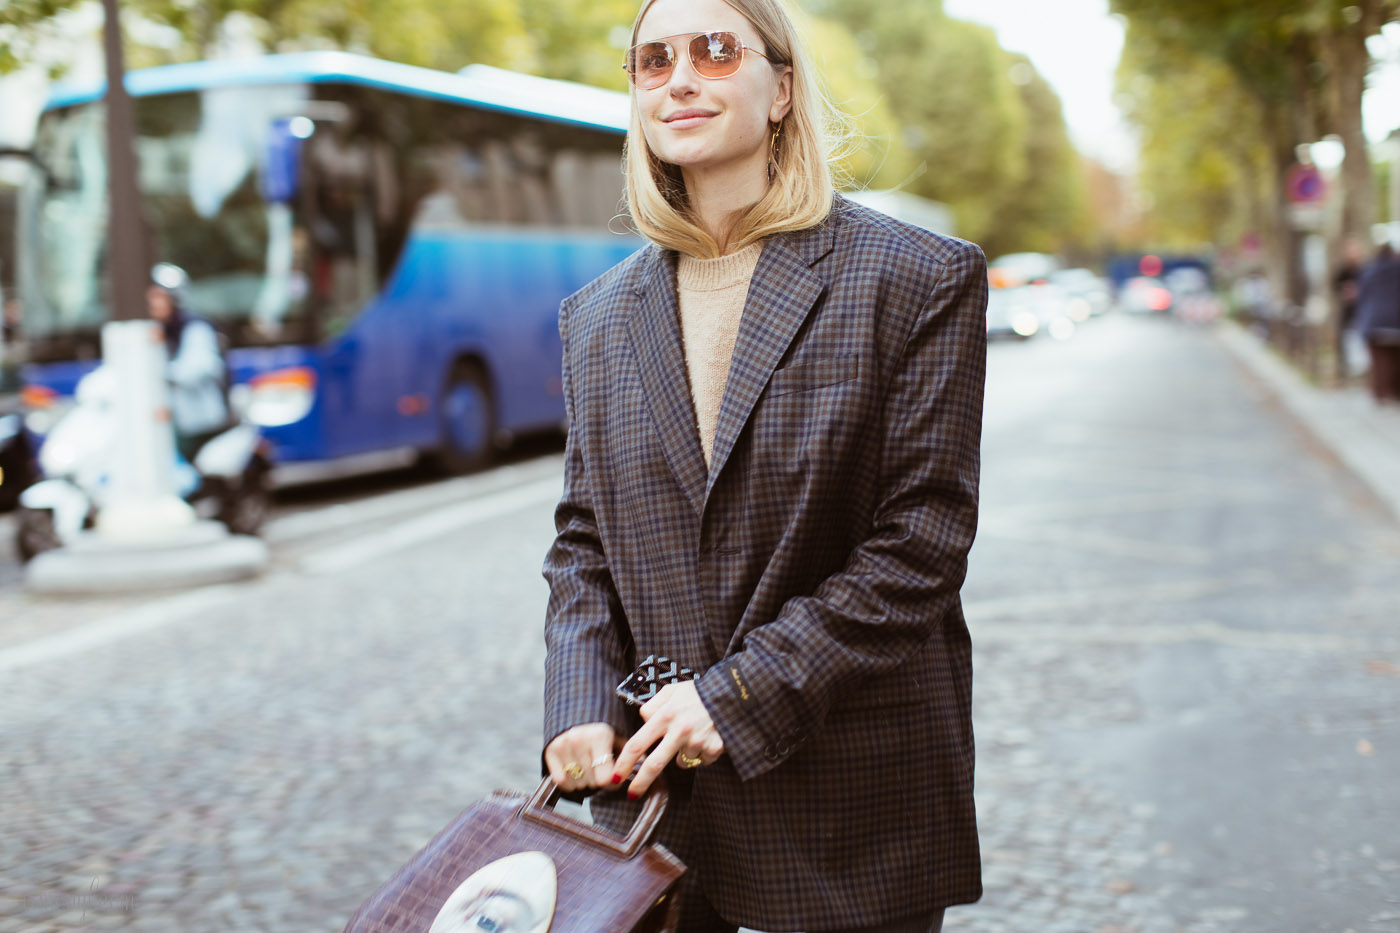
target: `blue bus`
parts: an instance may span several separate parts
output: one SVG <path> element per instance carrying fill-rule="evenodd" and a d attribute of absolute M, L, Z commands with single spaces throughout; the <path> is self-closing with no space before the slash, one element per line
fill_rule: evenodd
<path fill-rule="evenodd" d="M 293 482 L 395 465 L 427 454 L 451 472 L 478 468 L 511 437 L 564 424 L 556 312 L 561 299 L 636 249 L 641 243 L 620 215 L 622 151 L 628 113 L 627 95 L 473 65 L 454 75 L 334 51 L 200 62 L 133 71 L 126 77 L 135 108 L 142 208 L 152 259 L 180 266 L 190 278 L 184 302 L 225 336 L 234 383 L 246 386 L 247 409 L 271 445 L 279 482 Z M 99 328 L 109 318 L 103 84 L 57 86 L 39 121 L 34 146 L 36 169 L 21 206 L 20 269 L 27 347 L 24 397 L 40 434 L 99 356 Z"/>

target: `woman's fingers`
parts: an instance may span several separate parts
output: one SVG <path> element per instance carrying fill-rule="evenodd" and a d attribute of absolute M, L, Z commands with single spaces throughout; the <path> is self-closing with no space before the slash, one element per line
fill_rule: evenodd
<path fill-rule="evenodd" d="M 610 786 L 612 776 L 608 766 L 615 741 L 615 733 L 611 726 L 603 723 L 593 723 L 569 729 L 557 736 L 546 748 L 544 758 L 551 778 L 562 790 L 570 792 L 592 787 Z"/>
<path fill-rule="evenodd" d="M 586 767 L 589 772 L 591 786 L 598 787 L 613 787 L 612 777 L 614 773 L 614 754 L 610 743 L 604 746 L 594 745 L 590 750 L 590 758 Z"/>
<path fill-rule="evenodd" d="M 666 686 L 640 710 L 645 723 L 627 742 L 618 756 L 614 777 L 624 779 L 636 762 L 642 763 L 637 775 L 628 787 L 630 796 L 641 796 L 665 767 L 673 761 L 683 768 L 712 764 L 725 754 L 723 742 L 693 683 Z"/>
<path fill-rule="evenodd" d="M 628 797 L 635 800 L 645 794 L 655 780 L 675 757 L 683 744 L 681 736 L 667 734 L 646 758 L 628 787 Z"/>
<path fill-rule="evenodd" d="M 638 762 L 642 760 L 649 748 L 664 735 L 665 727 L 660 721 L 654 719 L 647 722 L 623 745 L 614 762 L 614 772 L 608 779 L 610 784 L 619 785 L 626 779 Z"/>

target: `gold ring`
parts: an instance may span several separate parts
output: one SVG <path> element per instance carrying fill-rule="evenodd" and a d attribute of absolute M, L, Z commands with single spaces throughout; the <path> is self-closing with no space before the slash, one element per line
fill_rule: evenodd
<path fill-rule="evenodd" d="M 576 780 L 582 779 L 585 773 L 581 765 L 576 762 L 570 762 L 565 765 L 564 771 L 569 778 Z"/>
<path fill-rule="evenodd" d="M 682 753 L 678 753 L 677 759 L 680 766 L 684 769 L 692 769 L 702 764 L 703 760 L 699 757 L 690 757 Z"/>

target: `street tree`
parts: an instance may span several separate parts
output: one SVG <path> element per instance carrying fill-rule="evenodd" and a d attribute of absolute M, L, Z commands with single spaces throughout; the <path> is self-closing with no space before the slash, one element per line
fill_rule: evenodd
<path fill-rule="evenodd" d="M 1301 303 L 1305 286 L 1302 279 L 1298 235 L 1290 227 L 1285 179 L 1300 144 L 1312 142 L 1328 131 L 1340 135 L 1347 149 L 1342 169 L 1343 204 L 1340 234 L 1368 234 L 1375 204 L 1374 181 L 1361 124 L 1361 100 L 1369 59 L 1365 40 L 1400 13 L 1398 0 L 1111 0 L 1112 8 L 1163 46 L 1175 46 L 1181 53 L 1209 56 L 1225 64 L 1254 103 L 1269 155 L 1271 204 L 1266 232 L 1271 238 L 1275 281 L 1295 304 Z"/>
<path fill-rule="evenodd" d="M 1005 186 L 998 210 L 999 217 L 1016 217 L 1016 222 L 1010 231 L 1015 240 L 1006 244 L 1007 249 L 1057 253 L 1080 251 L 1091 239 L 1087 209 L 1086 177 L 1081 155 L 1070 140 L 1059 97 L 1023 54 L 1010 55 L 1009 76 L 1016 87 L 1027 118 L 1025 141 L 1026 173 L 1020 184 Z M 993 235 L 991 245 L 996 249 L 998 237 Z"/>
<path fill-rule="evenodd" d="M 878 67 L 877 78 L 903 131 L 904 140 L 919 170 L 907 185 L 908 190 L 948 203 L 954 209 L 960 233 L 980 243 L 989 254 L 1023 250 L 1083 250 L 1090 239 L 1084 167 L 1069 138 L 1058 97 L 1025 57 L 1007 54 L 989 28 L 947 17 L 940 3 L 926 0 L 808 0 L 811 9 L 846 24 Z"/>
<path fill-rule="evenodd" d="M 1126 117 L 1141 134 L 1139 182 L 1151 204 L 1145 234 L 1160 247 L 1187 248 L 1203 243 L 1235 243 L 1247 232 L 1270 225 L 1271 191 L 1261 180 L 1271 178 L 1269 152 L 1257 102 L 1243 88 L 1235 73 L 1219 59 L 1190 52 L 1175 43 L 1164 43 L 1134 22 L 1129 23 L 1118 74 L 1118 97 Z"/>

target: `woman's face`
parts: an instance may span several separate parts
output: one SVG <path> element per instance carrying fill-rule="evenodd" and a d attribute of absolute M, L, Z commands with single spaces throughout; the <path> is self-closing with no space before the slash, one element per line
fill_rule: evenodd
<path fill-rule="evenodd" d="M 707 79 L 694 72 L 687 47 L 691 34 L 726 30 L 738 34 L 744 45 L 768 53 L 752 24 L 740 13 L 722 0 L 656 0 L 643 17 L 637 33 L 637 43 L 667 38 L 676 53 L 675 66 L 667 83 L 649 90 L 632 87 L 643 132 L 652 151 L 663 161 L 680 166 L 687 177 L 710 171 L 766 173 L 771 133 L 769 124 L 779 122 L 791 108 L 791 69 L 775 70 L 762 56 L 746 51 L 739 71 L 722 79 Z"/>

